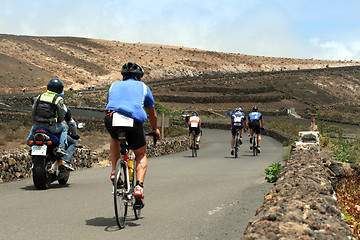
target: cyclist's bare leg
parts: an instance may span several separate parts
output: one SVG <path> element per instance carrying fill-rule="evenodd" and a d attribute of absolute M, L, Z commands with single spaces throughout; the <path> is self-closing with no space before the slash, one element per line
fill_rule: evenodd
<path fill-rule="evenodd" d="M 121 152 L 120 142 L 117 140 L 113 138 L 111 138 L 110 145 L 111 160 L 112 166 L 112 171 L 115 171 L 117 161 L 120 157 L 120 150 Z"/>
<path fill-rule="evenodd" d="M 250 127 L 249 129 L 249 133 L 251 138 L 253 137 L 253 131 Z"/>
<path fill-rule="evenodd" d="M 136 150 L 133 150 L 134 154 L 135 152 L 136 164 L 136 180 L 142 182 L 144 182 L 145 175 L 147 170 L 147 162 L 146 149 L 146 145 Z"/>
<path fill-rule="evenodd" d="M 196 140 L 199 144 L 200 140 L 200 135 L 199 133 L 196 137 Z"/>
<path fill-rule="evenodd" d="M 235 141 L 235 136 L 232 135 L 231 144 L 231 149 L 234 149 Z"/>
<path fill-rule="evenodd" d="M 261 143 L 261 134 L 259 134 L 261 133 L 257 134 L 257 144 L 260 149 Z"/>

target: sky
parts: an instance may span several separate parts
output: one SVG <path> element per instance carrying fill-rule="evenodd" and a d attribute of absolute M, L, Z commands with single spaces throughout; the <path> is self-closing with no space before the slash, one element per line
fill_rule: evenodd
<path fill-rule="evenodd" d="M 217 0 L 41 0 L 0 0 L 0 34 L 7 34 L 41 36 L 69 36 L 113 40 L 129 43 L 151 43 L 194 48 L 213 51 L 247 54 L 259 56 L 333 60 L 360 60 L 360 0 Z"/>

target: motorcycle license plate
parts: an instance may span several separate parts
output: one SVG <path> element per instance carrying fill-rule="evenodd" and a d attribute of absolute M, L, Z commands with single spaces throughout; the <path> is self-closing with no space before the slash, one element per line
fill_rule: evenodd
<path fill-rule="evenodd" d="M 30 155 L 45 156 L 46 154 L 47 147 L 46 145 L 42 145 L 40 146 L 35 145 L 33 146 L 32 147 L 32 154 Z"/>

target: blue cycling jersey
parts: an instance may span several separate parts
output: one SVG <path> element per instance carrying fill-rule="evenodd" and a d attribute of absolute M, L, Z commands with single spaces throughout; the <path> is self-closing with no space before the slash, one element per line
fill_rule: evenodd
<path fill-rule="evenodd" d="M 237 111 L 235 113 L 231 115 L 232 121 L 232 126 L 243 126 L 243 121 L 244 121 L 246 116 L 245 115 L 243 112 Z"/>
<path fill-rule="evenodd" d="M 145 84 L 143 82 L 132 79 L 126 79 L 128 80 L 114 82 L 109 89 L 107 97 L 107 103 L 106 110 L 112 110 L 117 112 L 125 116 L 132 118 L 138 122 L 143 123 L 147 119 L 147 115 L 143 107 L 147 108 L 154 107 L 155 103 L 150 88 Z"/>
<path fill-rule="evenodd" d="M 262 119 L 262 114 L 259 112 L 251 112 L 249 115 L 249 120 L 252 121 L 256 120 L 257 121 L 261 119 Z"/>

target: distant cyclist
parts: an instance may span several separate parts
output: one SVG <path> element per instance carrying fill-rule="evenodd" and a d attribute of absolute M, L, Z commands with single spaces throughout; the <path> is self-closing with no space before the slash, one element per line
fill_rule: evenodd
<path fill-rule="evenodd" d="M 184 112 L 182 113 L 182 117 L 184 121 L 186 126 L 188 125 L 189 119 L 190 117 L 188 113 Z"/>
<path fill-rule="evenodd" d="M 199 117 L 197 112 L 193 110 L 192 115 L 189 119 L 189 124 L 188 122 L 189 128 L 189 133 L 191 133 L 193 129 L 195 131 L 196 139 L 196 146 L 198 150 L 199 148 L 200 137 L 201 127 L 201 122 L 200 117 Z M 192 139 L 190 136 L 190 149 L 191 147 L 191 143 Z"/>
<path fill-rule="evenodd" d="M 252 143 L 254 131 L 257 135 L 257 139 L 258 151 L 260 154 L 261 148 L 260 150 L 261 142 L 261 137 L 260 130 L 263 129 L 264 124 L 262 115 L 258 110 L 257 106 L 253 106 L 252 108 L 252 112 L 248 115 L 248 126 L 250 134 L 250 149 L 252 149 Z"/>
<path fill-rule="evenodd" d="M 147 168 L 146 144 L 146 140 L 144 132 L 143 124 L 149 115 L 150 121 L 151 130 L 156 133 L 158 139 L 160 139 L 160 132 L 157 128 L 157 116 L 155 110 L 155 101 L 149 88 L 145 83 L 141 82 L 144 72 L 142 67 L 135 63 L 130 62 L 123 65 L 121 72 L 123 76 L 123 81 L 117 81 L 112 84 L 108 91 L 105 121 L 105 126 L 111 137 L 110 148 L 112 167 L 112 171 L 110 177 L 111 181 L 114 181 L 114 177 L 116 164 L 120 156 L 121 147 L 118 138 L 118 129 L 124 129 L 126 133 L 127 142 L 135 154 L 136 158 L 136 186 L 134 194 L 136 201 L 136 205 L 144 206 L 143 184 Z"/>
<path fill-rule="evenodd" d="M 235 111 L 231 116 L 231 131 L 232 135 L 231 142 L 231 155 L 234 155 L 234 153 L 235 137 L 237 129 L 240 129 L 240 136 L 239 140 L 240 146 L 242 143 L 242 138 L 244 131 L 245 126 L 246 128 L 246 117 L 242 110 L 241 106 L 238 106 Z"/>

